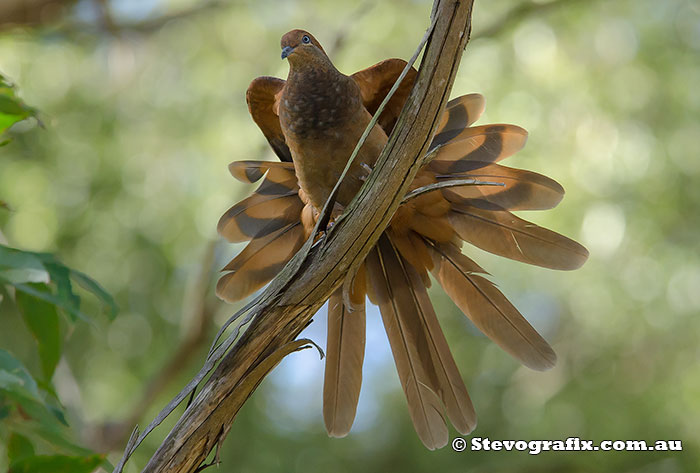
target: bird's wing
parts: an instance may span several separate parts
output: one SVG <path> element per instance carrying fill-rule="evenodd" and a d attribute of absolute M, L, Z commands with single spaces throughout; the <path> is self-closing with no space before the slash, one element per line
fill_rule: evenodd
<path fill-rule="evenodd" d="M 218 232 L 228 240 L 234 242 L 251 240 L 244 250 L 222 270 L 230 272 L 221 277 L 217 285 L 217 295 L 224 300 L 231 302 L 242 299 L 271 280 L 291 258 L 301 246 L 306 237 L 306 231 L 301 222 L 301 216 L 305 205 L 300 198 L 298 184 L 292 163 L 253 161 L 240 161 L 230 164 L 229 169 L 236 178 L 245 182 L 254 182 L 264 178 L 254 193 L 228 210 L 221 218 L 218 225 Z"/>
<path fill-rule="evenodd" d="M 439 173 L 456 172 L 463 172 L 473 168 L 472 162 L 492 163 L 506 158 L 518 152 L 524 147 L 528 136 L 527 131 L 517 125 L 501 124 L 492 124 L 473 127 L 468 127 L 461 130 L 452 130 L 455 134 L 449 141 L 440 142 L 441 146 L 428 166 Z M 443 133 L 439 133 L 433 142 L 434 145 Z"/>
<path fill-rule="evenodd" d="M 407 63 L 401 59 L 387 59 L 360 71 L 350 76 L 359 86 L 365 108 L 373 115 L 400 75 Z M 382 112 L 378 122 L 387 135 L 391 132 L 415 81 L 417 70 L 411 68 Z"/>
<path fill-rule="evenodd" d="M 291 179 L 292 176 L 295 176 L 293 163 L 289 162 L 275 162 L 246 160 L 232 162 L 228 168 L 233 177 L 242 182 L 247 183 L 254 183 L 261 179 L 266 173 L 272 169 L 278 169 L 282 171 L 274 171 L 274 173 L 280 176 L 286 181 Z M 295 188 L 298 189 L 298 185 L 295 183 Z M 284 174 L 284 170 L 289 172 Z M 268 178 L 272 177 L 268 173 Z"/>
<path fill-rule="evenodd" d="M 261 184 L 252 195 L 230 208 L 220 219 L 218 225 L 218 233 L 231 242 L 238 242 L 266 236 L 275 231 L 299 221 L 303 204 L 298 195 L 299 190 L 292 163 L 269 163 L 261 161 L 240 161 L 232 163 L 229 168 L 232 174 L 244 182 L 254 182 L 265 176 Z"/>
<path fill-rule="evenodd" d="M 246 99 L 249 111 L 253 119 L 265 136 L 280 160 L 288 162 L 292 161 L 291 153 L 282 132 L 279 120 L 279 102 L 286 81 L 278 78 L 264 76 L 254 79 L 251 83 L 246 94 Z"/>

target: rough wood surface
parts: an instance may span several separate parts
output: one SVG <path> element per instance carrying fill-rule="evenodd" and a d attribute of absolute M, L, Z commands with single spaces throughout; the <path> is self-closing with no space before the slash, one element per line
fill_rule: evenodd
<path fill-rule="evenodd" d="M 223 359 L 192 404 L 187 409 L 145 467 L 143 472 L 196 472 L 209 453 L 223 440 L 240 408 L 269 371 L 287 354 L 300 348 L 304 343 L 295 339 L 335 289 L 341 285 L 346 274 L 362 261 L 386 227 L 422 163 L 438 121 L 437 117 L 446 104 L 470 31 L 473 0 L 437 0 L 433 10 L 436 20 L 432 35 L 427 45 L 415 87 L 384 150 L 367 182 L 342 219 L 328 233 L 322 243 L 313 247 L 301 266 L 275 296 L 264 299 L 256 309 L 257 315 L 245 332 Z"/>

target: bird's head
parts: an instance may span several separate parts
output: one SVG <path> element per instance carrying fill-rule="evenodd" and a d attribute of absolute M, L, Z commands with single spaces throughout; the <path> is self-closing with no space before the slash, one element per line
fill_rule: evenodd
<path fill-rule="evenodd" d="M 295 29 L 285 34 L 281 39 L 282 59 L 287 58 L 291 63 L 312 61 L 316 58 L 322 57 L 327 58 L 326 53 L 316 39 L 309 32 L 299 29 Z"/>

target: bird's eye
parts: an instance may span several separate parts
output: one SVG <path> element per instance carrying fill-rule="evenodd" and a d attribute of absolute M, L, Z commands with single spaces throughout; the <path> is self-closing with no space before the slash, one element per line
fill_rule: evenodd
<path fill-rule="evenodd" d="M 302 38 L 302 42 L 306 44 L 310 43 L 310 37 L 308 35 L 304 35 Z"/>

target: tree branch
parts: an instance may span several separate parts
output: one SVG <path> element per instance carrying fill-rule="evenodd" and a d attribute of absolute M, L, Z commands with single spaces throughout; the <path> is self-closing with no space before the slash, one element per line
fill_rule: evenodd
<path fill-rule="evenodd" d="M 347 210 L 344 218 L 336 223 L 321 242 L 291 262 L 252 308 L 255 315 L 249 327 L 223 359 L 194 401 L 187 409 L 145 467 L 143 472 L 195 472 L 211 451 L 223 441 L 238 411 L 264 377 L 285 355 L 302 347 L 306 341 L 293 342 L 334 290 L 341 285 L 346 275 L 362 262 L 387 226 L 422 164 L 438 122 L 438 117 L 446 104 L 470 30 L 473 0 L 437 0 L 434 6 L 435 26 L 427 46 L 415 86 L 384 149 L 367 181 Z M 133 435 L 130 445 L 138 443 Z"/>

